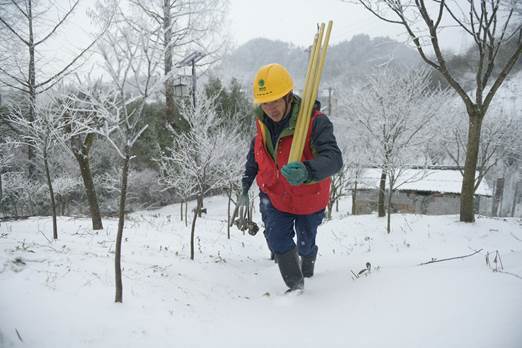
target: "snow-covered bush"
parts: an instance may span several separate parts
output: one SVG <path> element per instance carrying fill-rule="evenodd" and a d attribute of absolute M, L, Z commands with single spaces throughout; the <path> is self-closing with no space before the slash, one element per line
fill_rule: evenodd
<path fill-rule="evenodd" d="M 48 197 L 48 191 L 45 185 L 34 180 L 27 179 L 23 172 L 8 172 L 3 175 L 3 192 L 1 204 L 2 214 L 6 216 L 14 216 L 47 215 L 49 206 Z"/>
<path fill-rule="evenodd" d="M 83 193 L 83 184 L 80 177 L 64 176 L 57 178 L 53 180 L 53 185 L 56 201 L 57 199 L 57 206 L 62 216 L 63 215 L 69 215 L 71 212 L 71 204 L 74 199 L 78 201 Z"/>

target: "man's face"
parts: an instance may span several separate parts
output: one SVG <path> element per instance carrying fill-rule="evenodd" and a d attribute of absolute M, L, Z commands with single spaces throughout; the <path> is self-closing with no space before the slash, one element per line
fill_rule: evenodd
<path fill-rule="evenodd" d="M 274 101 L 266 103 L 263 103 L 260 105 L 265 114 L 269 117 L 272 121 L 277 122 L 281 121 L 284 118 L 285 114 L 285 109 L 286 104 L 283 98 L 281 98 Z"/>

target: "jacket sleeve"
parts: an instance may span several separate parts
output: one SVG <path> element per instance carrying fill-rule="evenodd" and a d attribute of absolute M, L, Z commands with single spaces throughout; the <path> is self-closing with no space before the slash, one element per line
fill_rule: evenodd
<path fill-rule="evenodd" d="M 258 166 L 255 160 L 254 152 L 255 136 L 251 142 L 248 154 L 247 155 L 247 159 L 244 172 L 242 179 L 242 184 L 243 192 L 248 192 L 258 172 Z"/>
<path fill-rule="evenodd" d="M 312 126 L 311 143 L 312 148 L 316 156 L 313 160 L 303 161 L 308 170 L 310 181 L 319 181 L 333 175 L 339 171 L 343 165 L 343 161 L 341 152 L 337 144 L 333 131 L 333 125 L 326 115 L 319 115 L 314 121 Z"/>

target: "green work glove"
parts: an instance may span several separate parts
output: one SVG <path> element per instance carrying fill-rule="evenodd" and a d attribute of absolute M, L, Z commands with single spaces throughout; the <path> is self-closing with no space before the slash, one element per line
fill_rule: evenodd
<path fill-rule="evenodd" d="M 308 179 L 309 174 L 307 169 L 302 162 L 292 162 L 282 167 L 281 172 L 285 177 L 290 184 L 294 186 L 300 185 Z"/>
<path fill-rule="evenodd" d="M 238 198 L 237 205 L 239 208 L 243 207 L 247 207 L 249 204 L 249 199 L 248 192 L 243 192 Z"/>

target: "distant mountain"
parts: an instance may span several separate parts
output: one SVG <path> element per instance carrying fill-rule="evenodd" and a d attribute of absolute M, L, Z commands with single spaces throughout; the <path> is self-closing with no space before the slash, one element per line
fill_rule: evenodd
<path fill-rule="evenodd" d="M 420 62 L 417 51 L 401 43 L 388 38 L 371 38 L 367 35 L 362 34 L 353 37 L 350 41 L 346 41 L 330 46 L 322 79 L 322 85 L 329 85 L 340 84 L 345 86 L 359 81 L 374 69 L 385 64 L 400 66 L 404 65 L 411 66 Z M 294 78 L 297 88 L 302 88 L 308 61 L 308 53 L 305 47 L 301 47 L 285 42 L 259 38 L 245 43 L 225 56 L 221 65 L 215 69 L 215 74 L 226 81 L 232 78 L 237 79 L 246 86 L 250 86 L 258 68 L 263 65 L 276 62 L 285 65 Z"/>

